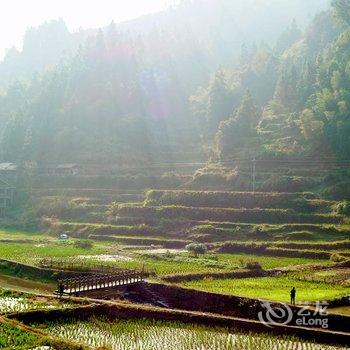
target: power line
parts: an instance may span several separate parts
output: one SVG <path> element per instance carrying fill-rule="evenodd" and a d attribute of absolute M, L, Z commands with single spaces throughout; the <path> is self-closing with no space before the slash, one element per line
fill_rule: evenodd
<path fill-rule="evenodd" d="M 260 165 L 264 166 L 272 164 L 276 166 L 286 166 L 286 167 L 296 165 L 307 166 L 310 168 L 317 166 L 326 166 L 335 167 L 350 167 L 350 160 L 336 161 L 338 160 L 331 160 L 330 158 L 317 160 L 313 159 L 293 160 L 264 159 L 264 160 L 236 158 L 224 158 L 216 163 L 204 162 L 151 162 L 148 164 L 137 166 L 125 167 L 121 167 L 116 164 L 115 166 L 116 170 L 124 171 L 168 168 L 187 167 L 200 167 L 209 165 L 218 166 L 230 166 L 246 164 L 248 165 L 252 164 L 255 169 L 255 174 L 261 172 L 255 168 Z M 83 167 L 85 166 L 90 167 L 102 167 L 107 163 L 102 164 L 94 163 L 80 163 L 79 165 Z M 46 167 L 55 167 L 55 165 L 48 163 Z M 109 168 L 113 168 L 113 164 L 109 163 Z M 45 168 L 45 165 L 41 165 L 40 168 Z"/>
<path fill-rule="evenodd" d="M 255 193 L 255 187 L 256 183 L 255 185 L 256 177 L 256 160 L 254 157 L 253 162 L 253 193 Z"/>

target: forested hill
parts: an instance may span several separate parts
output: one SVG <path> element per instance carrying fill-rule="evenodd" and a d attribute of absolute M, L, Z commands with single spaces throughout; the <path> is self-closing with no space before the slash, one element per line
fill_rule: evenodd
<path fill-rule="evenodd" d="M 317 9 L 324 8 L 327 1 L 293 1 L 267 0 L 242 2 L 229 0 L 211 1 L 188 1 L 164 13 L 152 15 L 120 25 L 112 24 L 100 30 L 82 31 L 71 35 L 61 20 L 27 32 L 22 52 L 10 51 L 0 67 L 0 79 L 5 89 L 0 98 L 0 159 L 15 162 L 30 160 L 46 162 L 114 162 L 120 164 L 141 164 L 213 158 L 223 160 L 228 157 L 305 157 L 316 155 L 344 158 L 349 154 L 350 53 L 349 4 L 348 0 L 335 0 L 335 8 L 319 13 L 312 21 L 310 17 Z M 6 87 L 10 77 L 22 78 Z"/>
<path fill-rule="evenodd" d="M 295 17 L 301 27 L 305 27 L 316 13 L 327 8 L 329 0 L 248 0 L 244 1 L 232 0 L 182 0 L 179 5 L 173 7 L 166 11 L 144 16 L 127 22 L 117 24 L 114 28 L 119 40 L 132 46 L 140 44 L 147 47 L 147 58 L 150 63 L 159 67 L 159 61 L 172 57 L 177 65 L 181 65 L 180 61 L 188 59 L 190 55 L 195 55 L 194 59 L 201 62 L 208 71 L 212 71 L 214 67 L 226 63 L 232 62 L 238 55 L 242 44 L 258 43 L 262 41 L 271 44 L 275 42 L 288 23 Z M 5 87 L 16 79 L 31 79 L 34 74 L 39 74 L 52 67 L 75 54 L 80 46 L 85 46 L 89 37 L 97 35 L 98 29 L 81 29 L 71 34 L 62 19 L 45 23 L 36 28 L 28 28 L 24 36 L 23 48 L 19 51 L 16 47 L 9 49 L 3 61 L 0 65 L 0 86 Z M 107 34 L 111 28 L 107 26 L 101 29 Z M 146 52 L 142 51 L 138 52 L 144 56 Z"/>

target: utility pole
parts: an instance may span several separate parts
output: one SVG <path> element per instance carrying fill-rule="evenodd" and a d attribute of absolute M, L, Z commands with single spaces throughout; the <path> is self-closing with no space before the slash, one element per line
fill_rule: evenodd
<path fill-rule="evenodd" d="M 252 175 L 253 179 L 253 193 L 255 193 L 256 183 L 256 161 L 255 156 L 252 162 L 253 162 L 253 177 Z"/>

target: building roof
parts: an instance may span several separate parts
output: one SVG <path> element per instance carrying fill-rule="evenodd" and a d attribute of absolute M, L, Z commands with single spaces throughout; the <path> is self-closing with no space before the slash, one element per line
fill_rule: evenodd
<path fill-rule="evenodd" d="M 61 164 L 56 167 L 56 169 L 72 169 L 77 167 L 78 165 L 74 163 L 64 163 L 66 164 Z"/>
<path fill-rule="evenodd" d="M 17 165 L 13 163 L 6 162 L 4 163 L 0 163 L 0 171 L 15 171 L 19 168 L 18 167 Z"/>

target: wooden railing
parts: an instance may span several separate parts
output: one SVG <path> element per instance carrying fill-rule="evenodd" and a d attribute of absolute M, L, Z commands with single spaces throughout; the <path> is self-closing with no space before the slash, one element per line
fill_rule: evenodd
<path fill-rule="evenodd" d="M 52 269 L 70 271 L 80 273 L 87 273 L 106 274 L 104 275 L 111 274 L 116 274 L 126 272 L 126 270 L 121 268 L 104 264 L 92 263 L 82 258 L 44 258 L 39 261 L 39 266 L 43 268 L 48 268 Z"/>
<path fill-rule="evenodd" d="M 58 288 L 56 293 L 60 293 L 61 288 L 63 285 L 63 294 L 74 294 L 79 292 L 96 290 L 103 289 L 111 287 L 123 286 L 138 283 L 144 281 L 144 276 L 143 272 L 135 271 L 128 271 L 124 272 L 115 274 L 107 274 L 99 275 L 101 274 L 94 275 L 77 277 L 59 280 L 58 283 Z"/>

